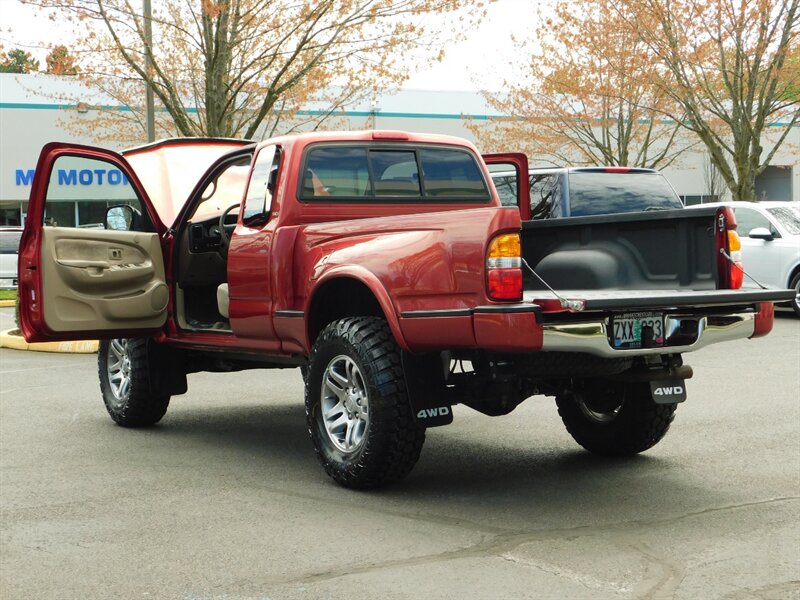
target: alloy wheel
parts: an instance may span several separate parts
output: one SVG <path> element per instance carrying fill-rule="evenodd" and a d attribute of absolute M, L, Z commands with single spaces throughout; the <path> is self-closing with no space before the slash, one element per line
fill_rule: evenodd
<path fill-rule="evenodd" d="M 322 418 L 327 435 L 336 448 L 342 452 L 350 454 L 360 450 L 366 440 L 369 423 L 369 399 L 366 385 L 359 367 L 348 355 L 338 355 L 329 362 L 322 377 L 321 402 Z"/>
<path fill-rule="evenodd" d="M 126 339 L 112 339 L 109 345 L 109 349 L 107 365 L 107 370 L 109 385 L 115 401 L 113 406 L 118 409 L 124 405 L 128 398 L 130 393 L 131 379 L 131 363 L 128 351 L 128 343 Z"/>

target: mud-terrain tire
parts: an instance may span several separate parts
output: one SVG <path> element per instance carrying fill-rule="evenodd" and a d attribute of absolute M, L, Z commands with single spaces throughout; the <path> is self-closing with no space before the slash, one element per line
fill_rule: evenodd
<path fill-rule="evenodd" d="M 305 386 L 306 417 L 310 436 L 318 458 L 328 475 L 342 486 L 360 489 L 374 488 L 390 484 L 407 476 L 418 460 L 425 437 L 425 428 L 417 423 L 408 398 L 399 349 L 386 322 L 377 317 L 351 317 L 330 323 L 320 333 L 312 349 Z"/>
<path fill-rule="evenodd" d="M 151 354 L 148 350 L 149 339 L 145 338 L 120 339 L 101 340 L 98 355 L 98 367 L 100 386 L 105 406 L 112 419 L 119 425 L 132 428 L 149 426 L 158 422 L 166 413 L 170 399 L 169 395 L 151 394 L 151 380 L 153 376 L 151 360 Z"/>
<path fill-rule="evenodd" d="M 567 430 L 576 442 L 592 453 L 609 456 L 627 456 L 645 451 L 657 444 L 667 432 L 674 417 L 677 404 L 657 404 L 652 399 L 648 383 L 618 383 L 602 382 L 597 385 L 584 386 L 582 390 L 571 391 L 556 397 L 557 409 Z"/>
<path fill-rule="evenodd" d="M 790 301 L 790 305 L 795 312 L 796 316 L 800 317 L 800 272 L 796 273 L 790 283 L 790 288 L 795 289 L 795 295 L 794 300 Z"/>

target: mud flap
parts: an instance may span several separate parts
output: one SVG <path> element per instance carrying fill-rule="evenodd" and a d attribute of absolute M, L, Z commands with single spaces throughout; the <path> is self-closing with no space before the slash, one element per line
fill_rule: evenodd
<path fill-rule="evenodd" d="M 182 352 L 157 343 L 150 339 L 147 348 L 149 365 L 151 365 L 149 386 L 151 394 L 155 396 L 167 395 L 171 396 L 185 394 L 188 390 L 186 371 L 184 363 L 184 356 Z"/>
<path fill-rule="evenodd" d="M 441 356 L 437 353 L 415 354 L 403 351 L 402 356 L 403 370 L 412 410 L 418 423 L 426 427 L 433 427 L 447 425 L 453 422 L 452 406 L 447 400 L 447 393 Z"/>
<path fill-rule="evenodd" d="M 685 401 L 687 397 L 686 390 L 685 381 L 681 379 L 673 380 L 660 380 L 650 381 L 650 388 L 653 401 L 658 404 L 668 404 L 679 403 Z"/>

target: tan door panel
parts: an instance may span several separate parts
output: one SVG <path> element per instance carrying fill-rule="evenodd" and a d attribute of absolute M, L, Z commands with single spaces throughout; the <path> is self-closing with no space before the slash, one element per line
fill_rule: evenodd
<path fill-rule="evenodd" d="M 112 329 L 159 328 L 165 323 L 168 291 L 165 281 L 164 264 L 158 235 L 153 233 L 74 228 L 43 227 L 41 255 L 44 319 L 48 328 L 54 331 L 86 331 Z"/>

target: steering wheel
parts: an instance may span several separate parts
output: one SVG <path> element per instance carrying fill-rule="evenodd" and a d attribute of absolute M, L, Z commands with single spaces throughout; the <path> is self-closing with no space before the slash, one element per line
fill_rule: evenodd
<path fill-rule="evenodd" d="M 235 209 L 239 208 L 241 204 L 237 203 L 226 208 L 219 217 L 220 245 L 219 252 L 225 259 L 227 256 L 230 240 L 230 235 L 229 235 L 225 224 L 227 216 Z"/>

